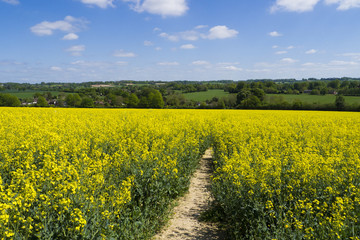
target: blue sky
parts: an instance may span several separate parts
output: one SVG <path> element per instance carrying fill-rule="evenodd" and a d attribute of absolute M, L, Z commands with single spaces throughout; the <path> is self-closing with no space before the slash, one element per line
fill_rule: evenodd
<path fill-rule="evenodd" d="M 360 77 L 360 0 L 192 0 L 0 0 L 0 82 L 69 82 L 135 80 L 160 80 L 164 81 L 179 80 L 219 80 L 223 79 L 240 80 L 266 78 L 285 78 Z"/>

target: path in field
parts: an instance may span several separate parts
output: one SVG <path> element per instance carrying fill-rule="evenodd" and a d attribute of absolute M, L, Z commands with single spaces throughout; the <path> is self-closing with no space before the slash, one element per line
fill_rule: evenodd
<path fill-rule="evenodd" d="M 167 239 L 176 240 L 219 240 L 224 238 L 219 235 L 222 235 L 216 225 L 199 221 L 200 214 L 207 209 L 210 201 L 210 175 L 211 171 L 210 166 L 210 162 L 212 158 L 211 150 L 207 150 L 201 160 L 199 169 L 195 173 L 191 181 L 188 193 L 180 199 L 178 205 L 174 209 L 174 214 L 167 227 L 162 232 L 155 236 L 154 240 L 169 240 Z"/>

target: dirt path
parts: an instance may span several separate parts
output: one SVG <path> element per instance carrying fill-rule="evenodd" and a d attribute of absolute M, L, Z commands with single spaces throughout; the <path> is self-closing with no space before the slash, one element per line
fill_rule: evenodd
<path fill-rule="evenodd" d="M 218 240 L 222 239 L 221 235 L 216 225 L 210 223 L 200 222 L 199 219 L 200 213 L 204 211 L 208 208 L 208 204 L 210 200 L 210 170 L 211 150 L 207 150 L 200 163 L 200 168 L 195 173 L 191 181 L 188 193 L 180 199 L 178 205 L 174 209 L 174 214 L 167 227 L 159 234 L 154 237 L 154 240 L 165 240 L 169 239 L 174 240 Z"/>

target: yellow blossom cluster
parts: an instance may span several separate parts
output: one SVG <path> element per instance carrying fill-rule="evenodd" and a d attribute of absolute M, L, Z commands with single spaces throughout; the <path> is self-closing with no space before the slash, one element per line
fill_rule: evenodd
<path fill-rule="evenodd" d="M 0 239 L 35 239 L 138 239 L 147 238 L 162 225 L 162 214 L 166 214 L 169 203 L 180 194 L 186 190 L 189 179 L 198 162 L 200 154 L 206 147 L 205 136 L 207 130 L 202 130 L 205 126 L 202 121 L 193 121 L 194 113 L 179 115 L 175 111 L 163 112 L 152 110 L 54 109 L 0 108 Z"/>
<path fill-rule="evenodd" d="M 215 197 L 224 211 L 231 227 L 234 239 L 241 239 L 246 238 L 259 239 L 357 239 L 360 235 L 360 168 L 360 113 L 320 112 L 271 111 L 239 111 L 223 113 L 223 121 L 214 123 L 214 130 L 215 172 L 213 178 L 213 188 Z"/>
<path fill-rule="evenodd" d="M 359 239 L 360 235 L 360 120 L 360 113 L 275 111 L 191 110 L 75 109 L 0 108 L 0 239 L 150 239 L 163 224 L 172 201 L 187 190 L 190 178 L 197 166 L 200 155 L 211 145 L 214 151 L 212 191 L 234 239 Z"/>

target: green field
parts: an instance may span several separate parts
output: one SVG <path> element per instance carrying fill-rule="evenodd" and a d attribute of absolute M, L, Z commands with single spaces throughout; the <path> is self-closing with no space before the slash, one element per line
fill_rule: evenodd
<path fill-rule="evenodd" d="M 42 94 L 48 92 L 46 91 L 0 91 L 0 93 L 6 94 L 10 94 L 15 96 L 19 98 L 20 99 L 29 98 L 33 98 L 35 93 L 40 93 Z M 50 91 L 53 97 L 54 96 L 58 96 L 60 92 L 58 91 Z"/>
<path fill-rule="evenodd" d="M 224 91 L 224 90 L 219 89 L 215 89 L 213 90 L 209 90 L 205 92 L 199 92 L 187 93 L 183 94 L 187 100 L 193 100 L 199 102 L 203 102 L 207 100 L 210 100 L 215 97 L 219 98 L 228 96 L 229 94 L 229 93 Z"/>
<path fill-rule="evenodd" d="M 330 104 L 335 102 L 336 96 L 334 95 L 318 95 L 302 94 L 298 95 L 284 94 L 267 94 L 265 99 L 270 100 L 273 96 L 281 97 L 286 101 L 292 104 L 295 100 L 299 100 L 305 103 L 314 104 Z M 356 104 L 360 104 L 360 97 L 356 96 L 344 96 L 345 100 L 345 103 L 349 105 Z"/>

